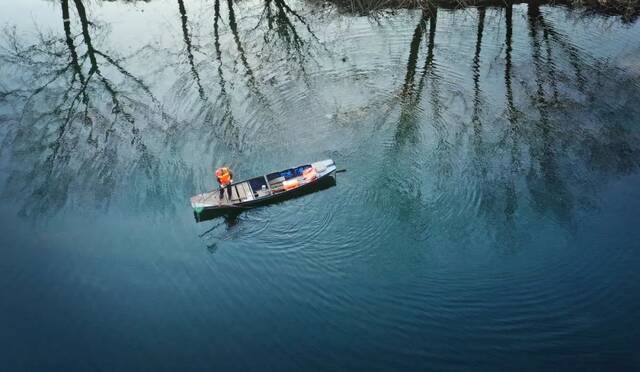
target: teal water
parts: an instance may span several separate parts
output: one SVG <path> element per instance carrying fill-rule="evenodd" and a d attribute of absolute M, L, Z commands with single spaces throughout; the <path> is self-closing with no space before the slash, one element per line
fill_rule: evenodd
<path fill-rule="evenodd" d="M 388 370 L 639 369 L 640 217 L 640 24 L 620 18 L 560 7 L 516 5 L 512 7 L 381 11 L 357 15 L 330 3 L 290 1 L 2 1 L 0 48 L 0 350 L 3 370 L 301 370 Z M 213 168 L 229 164 L 239 179 L 330 157 L 343 169 L 335 187 L 283 203 L 249 211 L 232 220 L 218 219 L 196 224 L 189 203 L 190 196 L 214 188 Z"/>

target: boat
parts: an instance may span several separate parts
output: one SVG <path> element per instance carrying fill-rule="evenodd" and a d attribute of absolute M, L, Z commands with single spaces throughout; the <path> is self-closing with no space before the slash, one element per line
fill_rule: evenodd
<path fill-rule="evenodd" d="M 219 189 L 191 197 L 191 204 L 196 220 L 200 221 L 224 215 L 234 214 L 247 209 L 262 205 L 273 203 L 335 185 L 336 166 L 334 160 L 328 159 L 308 164 L 302 165 L 231 184 L 225 188 L 223 195 L 221 199 Z M 231 197 L 229 197 L 228 187 L 231 191 Z"/>

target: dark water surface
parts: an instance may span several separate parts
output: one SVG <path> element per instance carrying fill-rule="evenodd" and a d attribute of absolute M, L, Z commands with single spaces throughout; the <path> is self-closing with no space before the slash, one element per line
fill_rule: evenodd
<path fill-rule="evenodd" d="M 1 2 L 0 55 L 0 370 L 104 370 L 341 369 L 390 370 L 640 369 L 640 186 L 640 24 L 559 7 L 520 5 L 500 8 L 377 11 L 370 14 L 351 14 L 328 3 L 283 0 L 110 2 L 82 0 Z M 216 220 L 195 224 L 188 200 L 191 195 L 214 188 L 213 168 L 229 163 L 239 179 L 329 157 L 348 170 L 333 188 L 281 204 L 249 211 L 232 221 Z"/>

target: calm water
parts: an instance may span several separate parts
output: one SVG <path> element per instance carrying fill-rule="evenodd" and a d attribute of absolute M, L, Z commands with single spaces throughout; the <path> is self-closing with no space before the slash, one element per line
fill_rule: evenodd
<path fill-rule="evenodd" d="M 225 369 L 500 370 L 640 368 L 640 215 L 640 23 L 558 7 L 473 8 L 435 11 L 402 10 L 355 14 L 327 3 L 282 0 L 113 2 L 73 0 L 2 2 L 0 49 L 0 370 L 221 370 Z M 347 173 L 338 175 L 337 187 L 281 204 L 250 211 L 233 220 L 194 221 L 188 197 L 214 187 L 213 168 L 228 163 L 240 179 L 331 156 Z"/>

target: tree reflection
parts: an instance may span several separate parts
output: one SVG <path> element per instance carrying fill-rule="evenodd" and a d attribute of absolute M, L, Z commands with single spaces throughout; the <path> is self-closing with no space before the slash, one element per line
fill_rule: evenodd
<path fill-rule="evenodd" d="M 472 120 L 474 135 L 474 142 L 477 150 L 482 147 L 482 126 L 480 118 L 481 107 L 480 88 L 480 59 L 482 43 L 482 39 L 484 28 L 486 9 L 485 7 L 478 7 L 478 15 L 475 50 L 472 64 L 473 86 L 473 107 Z"/>
<path fill-rule="evenodd" d="M 593 128 L 574 128 L 561 124 L 585 107 L 563 92 L 574 91 L 586 96 L 585 101 L 593 105 L 604 100 L 597 89 L 605 75 L 598 71 L 598 64 L 590 57 L 573 45 L 571 36 L 560 32 L 543 16 L 538 3 L 531 3 L 526 9 L 526 23 L 533 79 L 518 75 L 526 71 L 526 61 L 515 73 L 513 55 L 514 13 L 513 5 L 510 1 L 504 8 L 504 93 L 506 126 L 496 129 L 500 134 L 496 143 L 483 142 L 483 104 L 480 77 L 482 43 L 486 20 L 486 8 L 478 7 L 475 46 L 471 60 L 471 124 L 473 135 L 469 141 L 473 146 L 476 181 L 469 181 L 481 185 L 482 197 L 481 209 L 489 217 L 500 216 L 505 225 L 500 236 L 513 245 L 517 242 L 518 212 L 524 208 L 532 208 L 540 214 L 548 214 L 565 225 L 571 225 L 578 206 L 593 205 L 594 190 L 589 169 L 593 160 L 580 155 L 595 152 L 611 161 L 611 168 L 624 163 L 625 173 L 638 166 L 639 151 L 631 143 L 634 135 L 605 119 L 600 122 L 606 133 L 616 132 L 623 135 L 614 140 L 607 135 L 589 133 Z M 421 101 L 423 94 L 432 93 L 428 105 L 432 114 L 430 118 L 435 130 L 437 158 L 427 166 L 445 180 L 450 174 L 452 155 L 465 151 L 462 147 L 453 149 L 446 130 L 438 131 L 438 125 L 443 107 L 437 82 L 448 79 L 434 72 L 434 38 L 437 12 L 424 11 L 413 31 L 407 48 L 409 53 L 403 83 L 399 93 L 400 113 L 394 135 L 394 145 L 382 169 L 385 176 L 382 183 L 389 185 L 394 207 L 419 230 L 428 219 L 427 206 L 420 190 L 424 150 L 418 140 L 422 134 L 420 124 L 426 121 Z M 423 43 L 426 47 L 423 69 L 419 69 L 420 53 Z M 613 151 L 612 143 L 622 150 L 605 156 L 603 146 Z M 574 169 L 568 169 L 567 151 L 571 152 Z M 496 174 L 488 175 L 487 168 L 497 170 Z M 610 74 L 616 75 L 615 70 L 607 67 Z M 531 98 L 523 101 L 517 97 Z M 585 79 L 586 74 L 594 78 Z"/>
<path fill-rule="evenodd" d="M 227 0 L 228 11 L 229 27 L 232 33 L 235 44 L 238 51 L 239 57 L 245 69 L 246 73 L 248 77 L 248 83 L 250 87 L 258 96 L 262 97 L 262 95 L 259 91 L 258 84 L 254 75 L 253 70 L 249 64 L 244 47 L 242 45 L 238 30 L 238 26 L 236 20 L 234 8 L 233 0 Z M 219 19 L 219 5 L 216 0 L 216 20 Z"/>
<path fill-rule="evenodd" d="M 304 69 L 303 63 L 306 59 L 308 52 L 304 50 L 305 41 L 300 35 L 300 33 L 295 25 L 294 21 L 300 22 L 304 27 L 313 40 L 318 41 L 318 39 L 305 19 L 299 13 L 295 11 L 283 0 L 264 0 L 264 7 L 263 14 L 257 26 L 258 28 L 266 18 L 267 26 L 267 31 L 264 36 L 265 45 L 269 45 L 273 40 L 280 40 L 284 43 L 286 51 L 291 55 L 292 51 L 298 59 L 300 66 Z"/>
<path fill-rule="evenodd" d="M 59 0 L 62 19 L 62 35 L 41 33 L 38 40 L 27 44 L 17 32 L 8 30 L 3 40 L 6 45 L 0 56 L 7 69 L 12 65 L 22 76 L 13 83 L 3 82 L 0 88 L 1 104 L 21 108 L 19 125 L 13 133 L 14 164 L 30 164 L 28 175 L 21 169 L 12 170 L 6 192 L 25 195 L 23 213 L 27 215 L 57 210 L 67 202 L 74 183 L 83 182 L 91 186 L 97 203 L 107 205 L 124 168 L 151 177 L 158 174 L 160 165 L 149 150 L 150 138 L 154 146 L 171 144 L 175 152 L 180 136 L 174 135 L 185 128 L 199 131 L 209 144 L 215 141 L 238 151 L 248 142 L 242 137 L 251 129 L 245 119 L 238 117 L 239 107 L 232 97 L 239 97 L 237 81 L 243 81 L 265 121 L 273 114 L 264 86 L 252 62 L 262 51 L 246 46 L 243 33 L 255 34 L 263 26 L 264 46 L 270 45 L 291 54 L 302 71 L 309 52 L 307 38 L 318 41 L 305 18 L 282 0 L 268 0 L 264 2 L 264 15 L 256 25 L 252 19 L 235 15 L 238 4 L 231 1 L 221 4 L 220 0 L 213 0 L 213 35 L 210 46 L 193 40 L 192 31 L 200 26 L 189 13 L 189 4 L 183 0 L 176 1 L 183 51 L 189 72 L 176 81 L 193 81 L 201 102 L 192 112 L 201 118 L 179 121 L 163 110 L 166 103 L 161 104 L 143 79 L 130 71 L 131 58 L 148 53 L 169 53 L 164 58 L 171 57 L 171 51 L 156 49 L 148 44 L 126 58 L 103 46 L 110 25 L 91 19 L 84 0 Z M 244 72 L 242 78 L 233 76 L 236 71 L 226 67 L 235 61 L 235 55 Z M 231 35 L 236 54 L 225 47 L 223 39 L 227 35 Z M 143 131 L 154 126 L 162 130 L 144 136 Z M 163 73 L 167 66 L 159 66 L 157 74 Z M 225 66 L 226 52 L 232 52 Z M 26 190 L 19 190 L 19 185 L 28 185 Z M 213 58 L 201 60 L 201 55 Z"/>
<path fill-rule="evenodd" d="M 272 95 L 268 93 L 269 87 L 259 73 L 265 74 L 270 70 L 262 67 L 270 62 L 271 56 L 266 53 L 268 47 L 274 48 L 273 52 L 280 59 L 284 53 L 292 56 L 292 66 L 299 69 L 306 77 L 305 62 L 310 53 L 305 37 L 299 28 L 304 27 L 308 37 L 317 40 L 306 20 L 283 0 L 265 0 L 262 4 L 263 9 L 257 23 L 250 17 L 236 15 L 242 5 L 231 0 L 212 0 L 212 44 L 202 43 L 196 46 L 191 40 L 186 25 L 186 10 L 184 4 L 180 3 L 180 10 L 187 53 L 191 68 L 190 76 L 195 79 L 200 92 L 204 91 L 216 99 L 211 102 L 203 101 L 194 112 L 200 116 L 189 120 L 194 123 L 198 122 L 220 128 L 221 132 L 206 130 L 210 143 L 216 138 L 225 142 L 227 146 L 235 151 L 241 151 L 252 142 L 246 139 L 260 129 L 254 127 L 255 123 L 249 123 L 241 107 L 247 100 L 252 102 L 251 107 L 257 111 L 252 114 L 261 116 L 263 122 L 272 122 L 277 115 L 273 108 Z M 190 50 L 198 50 L 205 56 L 210 49 L 213 57 L 196 62 Z M 214 79 L 200 82 L 200 73 L 213 75 Z M 191 21 L 200 29 L 204 28 L 203 24 Z M 227 45 L 225 36 L 230 36 L 231 43 Z M 203 15 L 210 25 L 209 13 Z M 177 100 L 189 99 L 189 97 L 179 96 Z M 235 100 L 242 95 L 242 100 Z M 236 65 L 241 67 L 239 72 Z M 290 67 L 289 72 L 295 71 Z"/>
<path fill-rule="evenodd" d="M 183 39 L 186 46 L 186 51 L 189 65 L 190 65 L 192 74 L 196 82 L 198 89 L 199 96 L 202 100 L 206 100 L 205 94 L 202 85 L 199 74 L 197 70 L 194 61 L 193 50 L 191 39 L 188 28 L 188 19 L 185 6 L 183 0 L 178 0 L 179 11 L 181 20 L 181 26 L 183 34 Z"/>
<path fill-rule="evenodd" d="M 220 9 L 220 0 L 215 0 L 214 5 L 214 44 L 220 90 L 219 97 L 223 110 L 223 114 L 221 118 L 221 123 L 226 123 L 225 127 L 227 132 L 231 132 L 233 136 L 237 138 L 238 135 L 237 130 L 237 124 L 234 117 L 230 98 L 227 91 L 227 84 L 225 79 L 223 70 L 222 53 L 220 42 L 219 21 L 221 20 Z"/>
<path fill-rule="evenodd" d="M 531 103 L 534 110 L 525 114 L 517 108 L 514 97 L 512 62 L 512 6 L 507 4 L 505 21 L 506 29 L 505 85 L 507 109 L 507 117 L 510 124 L 511 162 L 511 176 L 507 182 L 505 202 L 505 215 L 508 221 L 512 221 L 520 199 L 527 198 L 532 202 L 532 206 L 540 213 L 550 212 L 556 219 L 565 223 L 571 223 L 577 203 L 592 204 L 588 199 L 593 193 L 580 188 L 572 190 L 571 185 L 584 185 L 585 181 L 576 169 L 564 169 L 560 162 L 567 160 L 557 158 L 561 153 L 565 159 L 566 151 L 590 152 L 594 143 L 589 144 L 587 148 L 581 147 L 585 144 L 580 139 L 588 129 L 583 127 L 581 135 L 575 135 L 574 128 L 561 124 L 565 111 L 555 109 L 575 106 L 570 97 L 563 97 L 558 86 L 560 81 L 565 85 L 564 89 L 573 89 L 590 97 L 589 101 L 592 105 L 601 100 L 597 90 L 588 89 L 584 75 L 586 70 L 590 70 L 593 77 L 592 86 L 600 85 L 591 58 L 582 55 L 571 43 L 571 37 L 561 34 L 546 20 L 538 2 L 531 2 L 527 8 L 527 23 L 533 73 L 533 87 L 523 92 L 531 98 Z M 519 178 L 523 162 L 528 164 L 525 178 L 527 190 L 517 190 L 515 181 Z M 564 64 L 557 53 L 564 53 L 573 72 L 573 78 L 564 71 L 557 69 Z M 572 146 L 566 147 L 567 136 L 574 137 Z M 528 157 L 520 152 L 521 145 L 529 150 Z M 606 120 L 601 124 L 605 127 L 610 125 Z M 584 166 L 589 164 L 574 164 L 573 166 Z M 603 136 L 599 140 L 608 141 Z M 526 121 L 526 129 L 522 124 Z"/>
<path fill-rule="evenodd" d="M 435 72 L 434 61 L 435 38 L 437 22 L 437 7 L 429 7 L 422 10 L 409 43 L 409 54 L 406 65 L 404 80 L 398 97 L 400 110 L 394 133 L 393 146 L 389 148 L 382 170 L 384 174 L 381 184 L 390 185 L 384 197 L 383 203 L 389 203 L 395 207 L 404 219 L 412 221 L 408 226 L 412 226 L 414 238 L 423 239 L 430 218 L 424 213 L 428 208 L 422 195 L 423 181 L 420 177 L 421 164 L 414 152 L 418 149 L 421 128 L 422 96 L 429 81 L 430 103 L 432 110 L 432 122 L 435 129 L 439 130 L 440 112 L 438 76 Z M 446 140 L 441 135 L 438 139 L 440 150 L 446 151 L 445 147 Z M 419 64 L 421 48 L 425 40 L 424 63 Z M 442 161 L 439 172 L 443 172 Z"/>
<path fill-rule="evenodd" d="M 437 7 L 430 7 L 422 11 L 421 17 L 414 31 L 410 44 L 405 77 L 400 97 L 401 101 L 401 114 L 398 123 L 395 135 L 396 142 L 400 147 L 407 141 L 416 144 L 419 127 L 418 117 L 416 113 L 420 105 L 422 93 L 425 88 L 425 81 L 431 80 L 431 96 L 434 122 L 438 122 L 440 106 L 438 103 L 439 97 L 437 85 L 437 76 L 433 73 L 434 43 L 437 19 Z M 423 36 L 427 31 L 426 44 L 426 54 L 424 64 L 420 72 L 420 77 L 416 85 L 415 78 L 417 71 L 419 52 Z"/>
<path fill-rule="evenodd" d="M 507 116 L 510 125 L 508 131 L 511 145 L 510 158 L 510 168 L 505 178 L 505 203 L 504 212 L 508 231 L 512 231 L 514 223 L 514 216 L 517 206 L 517 197 L 515 183 L 519 170 L 519 154 L 518 143 L 519 139 L 518 112 L 515 106 L 514 102 L 512 82 L 512 46 L 513 24 L 513 5 L 511 1 L 506 4 L 505 25 L 505 79 L 505 87 L 507 107 Z"/>
<path fill-rule="evenodd" d="M 10 97 L 22 106 L 21 125 L 16 132 L 16 156 L 30 158 L 33 167 L 28 174 L 18 171 L 12 173 L 9 184 L 27 184 L 31 194 L 23 208 L 22 213 L 28 215 L 45 210 L 54 210 L 61 207 L 66 201 L 74 174 L 93 185 L 97 201 L 108 201 L 115 184 L 113 170 L 108 166 L 118 158 L 117 148 L 121 146 L 110 138 L 114 134 L 119 137 L 125 132 L 130 132 L 130 143 L 138 154 L 138 161 L 148 163 L 150 158 L 136 122 L 136 116 L 146 113 L 150 105 L 157 105 L 158 101 L 143 81 L 129 72 L 122 64 L 120 59 L 93 44 L 92 28 L 97 30 L 101 27 L 89 21 L 85 6 L 81 0 L 72 0 L 80 29 L 80 34 L 76 37 L 72 31 L 72 21 L 69 0 L 60 0 L 64 38 L 41 34 L 35 44 L 24 46 L 16 32 L 6 33 L 6 45 L 2 59 L 11 64 L 19 65 L 29 85 L 5 94 L 5 99 Z M 87 158 L 77 158 L 78 148 L 87 147 Z M 103 94 L 109 98 L 108 105 L 102 101 Z M 29 182 L 15 182 L 24 176 Z M 114 78 L 121 79 L 117 84 Z"/>
<path fill-rule="evenodd" d="M 543 210 L 548 207 L 555 208 L 556 213 L 561 216 L 566 216 L 569 206 L 564 203 L 570 203 L 564 184 L 559 176 L 555 159 L 555 149 L 552 138 L 552 125 L 549 118 L 548 105 L 542 79 L 544 75 L 545 63 L 542 59 L 541 46 L 538 32 L 541 16 L 539 5 L 534 2 L 529 4 L 527 13 L 532 49 L 532 57 L 535 73 L 535 80 L 536 88 L 534 105 L 538 110 L 540 116 L 536 126 L 536 134 L 539 135 L 539 140 L 531 146 L 531 157 L 540 162 L 542 176 L 541 185 L 538 181 L 538 173 L 531 167 L 528 176 L 529 187 L 537 206 Z"/>
<path fill-rule="evenodd" d="M 520 9 L 509 2 L 503 6 L 476 8 L 461 71 L 466 71 L 468 90 L 463 95 L 458 77 L 451 78 L 447 47 L 436 47 L 436 30 L 439 39 L 451 37 L 437 27 L 444 13 L 433 5 L 420 9 L 401 45 L 402 63 L 375 71 L 399 71 L 399 81 L 382 89 L 394 92 L 390 111 L 394 116 L 381 171 L 385 188 L 378 197 L 423 228 L 430 218 L 426 188 L 433 184 L 433 193 L 452 194 L 452 188 L 477 187 L 481 195 L 480 208 L 487 218 L 515 231 L 520 210 L 529 208 L 569 224 L 578 206 L 588 204 L 598 183 L 596 174 L 619 175 L 637 169 L 639 153 L 633 131 L 616 116 L 635 115 L 638 96 L 626 97 L 619 104 L 600 92 L 604 86 L 615 96 L 618 87 L 638 82 L 607 81 L 606 77 L 620 73 L 574 45 L 572 35 L 564 33 L 536 2 Z M 199 16 L 184 0 L 178 0 L 174 23 L 179 26 L 177 45 L 169 50 L 151 50 L 152 59 L 161 60 L 174 51 L 185 61 L 177 79 L 193 87 L 193 97 L 184 97 L 181 89 L 168 89 L 172 99 L 160 103 L 141 75 L 133 72 L 134 61 L 106 48 L 105 38 L 110 26 L 91 19 L 83 0 L 59 0 L 62 27 L 58 36 L 42 34 L 32 43 L 24 43 L 16 32 L 7 31 L 1 56 L 4 70 L 12 66 L 19 74 L 1 83 L 0 101 L 4 107 L 14 106 L 20 109 L 12 140 L 12 155 L 16 161 L 8 183 L 14 194 L 21 193 L 26 201 L 23 211 L 27 216 L 38 210 L 56 210 L 63 206 L 74 188 L 89 185 L 98 204 L 108 204 L 119 181 L 134 173 L 153 179 L 168 175 L 153 154 L 177 152 L 195 145 L 181 134 L 194 136 L 202 142 L 221 144 L 232 154 L 237 154 L 265 132 L 252 128 L 253 122 L 277 120 L 279 105 L 273 86 L 277 78 L 299 72 L 306 77 L 316 46 L 324 47 L 313 32 L 313 23 L 284 0 L 265 0 L 248 10 L 235 1 L 207 0 L 211 7 Z M 160 200 L 159 193 L 172 191 L 147 180 L 146 198 Z M 463 116 L 452 118 L 450 104 L 458 94 L 464 96 Z M 165 103 L 185 108 L 187 119 L 178 120 L 165 111 Z M 459 168 L 465 154 L 471 154 L 474 170 Z M 191 173 L 177 177 L 189 184 L 183 194 L 193 193 Z M 469 181 L 469 185 L 451 185 L 460 180 Z M 427 176 L 438 179 L 434 183 L 424 182 Z M 579 122 L 580 115 L 588 117 L 587 124 Z M 441 21 L 439 27 L 450 27 Z"/>

